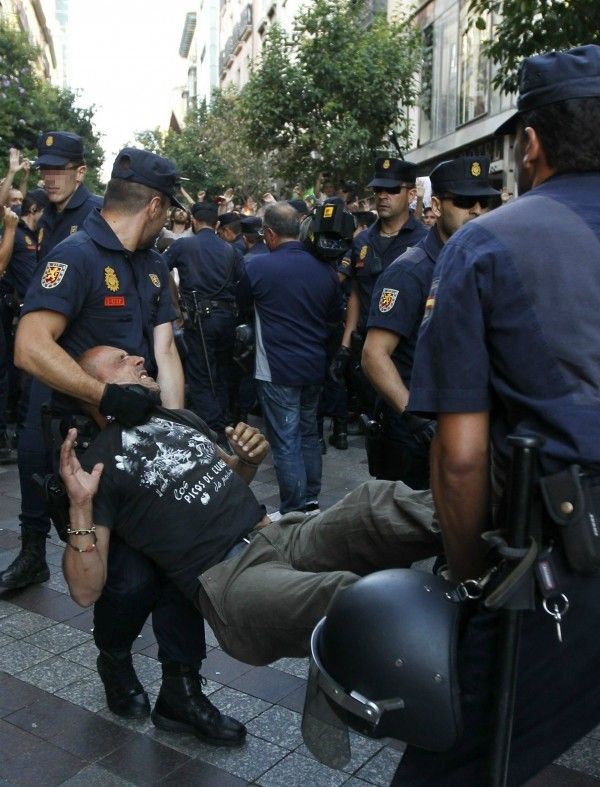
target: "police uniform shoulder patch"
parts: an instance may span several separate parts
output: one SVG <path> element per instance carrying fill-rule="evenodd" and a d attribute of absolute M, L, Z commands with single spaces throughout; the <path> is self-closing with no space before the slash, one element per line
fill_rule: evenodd
<path fill-rule="evenodd" d="M 368 253 L 368 245 L 363 245 L 360 250 L 359 257 L 360 261 L 364 261 Z"/>
<path fill-rule="evenodd" d="M 25 235 L 24 238 L 25 244 L 28 246 L 34 245 L 34 242 L 32 238 L 27 235 Z"/>
<path fill-rule="evenodd" d="M 388 288 L 383 288 L 379 301 L 379 311 L 382 313 L 386 313 L 390 311 L 393 307 L 396 301 L 399 291 L 400 290 Z"/>
<path fill-rule="evenodd" d="M 70 229 L 70 234 L 73 234 L 77 232 L 78 230 L 78 225 L 72 225 Z"/>
<path fill-rule="evenodd" d="M 55 288 L 60 284 L 64 277 L 68 267 L 68 265 L 64 263 L 54 261 L 50 261 L 46 265 L 42 274 L 41 283 L 43 288 L 50 289 Z"/>
<path fill-rule="evenodd" d="M 160 278 L 157 274 L 151 273 L 149 276 L 150 280 L 155 287 L 160 288 L 161 286 Z"/>
<path fill-rule="evenodd" d="M 481 166 L 479 162 L 476 161 L 472 163 L 471 168 L 471 175 L 474 177 L 478 177 L 480 176 L 482 171 Z"/>
<path fill-rule="evenodd" d="M 105 278 L 105 282 L 106 286 L 110 291 L 115 292 L 119 289 L 120 285 L 117 275 L 113 268 L 109 266 L 104 268 Z"/>

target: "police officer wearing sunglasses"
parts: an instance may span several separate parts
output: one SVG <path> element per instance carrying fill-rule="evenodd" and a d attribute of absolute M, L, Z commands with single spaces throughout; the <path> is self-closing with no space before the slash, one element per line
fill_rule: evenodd
<path fill-rule="evenodd" d="M 458 229 L 487 210 L 491 200 L 500 193 L 489 186 L 489 158 L 482 156 L 466 156 L 438 164 L 431 173 L 432 193 L 432 207 L 437 223 L 418 244 L 404 253 L 381 274 L 374 289 L 367 326 L 367 335 L 362 356 L 363 370 L 381 398 L 378 403 L 376 412 L 381 428 L 378 440 L 368 442 L 368 451 L 377 453 L 377 459 L 370 458 L 370 467 L 378 479 L 399 480 L 416 489 L 429 488 L 429 445 L 434 432 L 433 421 L 404 412 L 408 401 L 415 346 L 431 285 L 435 264 L 443 246 Z"/>

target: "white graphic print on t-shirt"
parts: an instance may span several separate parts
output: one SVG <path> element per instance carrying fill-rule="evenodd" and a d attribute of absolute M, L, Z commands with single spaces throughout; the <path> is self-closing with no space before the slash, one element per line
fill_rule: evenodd
<path fill-rule="evenodd" d="M 171 490 L 175 498 L 190 503 L 200 495 L 200 502 L 206 505 L 214 494 L 220 491 L 233 472 L 219 457 L 211 440 L 189 426 L 154 417 L 147 423 L 122 431 L 123 454 L 115 456 L 117 469 L 137 478 L 142 486 L 153 490 L 160 497 Z"/>

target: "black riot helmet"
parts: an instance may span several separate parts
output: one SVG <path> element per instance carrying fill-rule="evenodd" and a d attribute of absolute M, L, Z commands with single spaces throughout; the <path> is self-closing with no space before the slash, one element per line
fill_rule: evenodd
<path fill-rule="evenodd" d="M 456 658 L 459 612 L 460 606 L 452 585 L 440 577 L 413 569 L 390 569 L 364 577 L 336 596 L 325 618 L 320 621 L 312 634 L 309 676 L 302 722 L 302 733 L 307 747 L 321 761 L 332 767 L 342 767 L 350 758 L 348 727 L 373 738 L 391 737 L 431 751 L 445 751 L 453 746 L 460 734 L 461 722 Z"/>
<path fill-rule="evenodd" d="M 346 210 L 344 202 L 341 198 L 332 197 L 316 208 L 312 215 L 308 216 L 302 223 L 300 231 L 300 239 L 311 254 L 324 262 L 333 263 L 342 257 L 350 248 L 356 224 L 353 214 Z"/>

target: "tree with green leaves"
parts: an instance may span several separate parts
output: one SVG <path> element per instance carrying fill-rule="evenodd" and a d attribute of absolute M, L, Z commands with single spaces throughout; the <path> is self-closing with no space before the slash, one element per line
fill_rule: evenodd
<path fill-rule="evenodd" d="M 518 69 L 524 57 L 554 50 L 564 50 L 580 45 L 598 42 L 600 38 L 600 2 L 596 0 L 470 0 L 469 11 L 472 21 L 479 29 L 487 30 L 490 12 L 495 22 L 490 39 L 484 43 L 484 50 L 498 67 L 493 84 L 506 92 L 516 92 L 518 85 Z"/>
<path fill-rule="evenodd" d="M 98 135 L 93 126 L 94 109 L 75 107 L 76 94 L 69 90 L 56 87 L 43 80 L 36 71 L 37 51 L 29 42 L 26 34 L 9 26 L 5 21 L 0 20 L 0 162 L 7 159 L 9 147 L 17 147 L 23 151 L 26 157 L 35 157 L 37 136 L 44 130 L 67 130 L 78 134 L 83 137 L 89 173 L 86 181 L 92 190 L 99 188 L 98 173 L 104 158 Z M 0 172 L 4 165 L 0 163 Z"/>
<path fill-rule="evenodd" d="M 419 30 L 406 18 L 389 24 L 385 14 L 367 15 L 370 4 L 363 0 L 315 0 L 296 18 L 291 35 L 274 25 L 267 34 L 260 61 L 241 93 L 246 140 L 251 149 L 268 155 L 273 172 L 291 182 L 297 179 L 313 182 L 315 170 L 329 170 L 341 176 L 363 180 L 371 169 L 375 155 L 385 145 L 384 138 L 391 129 L 396 129 L 402 144 L 408 145 L 409 127 L 408 108 L 416 103 L 415 71 L 421 57 Z"/>
<path fill-rule="evenodd" d="M 183 186 L 193 198 L 199 189 L 211 195 L 219 194 L 231 186 L 240 198 L 245 191 L 255 194 L 265 192 L 270 183 L 266 157 L 262 154 L 251 151 L 243 134 L 243 120 L 240 115 L 241 107 L 238 95 L 233 89 L 217 90 L 213 93 L 210 110 L 204 102 L 188 112 L 183 129 L 179 131 L 169 130 L 163 133 L 158 129 L 140 132 L 135 135 L 136 141 L 147 149 L 168 157 L 176 164 L 179 173 L 184 179 Z"/>

